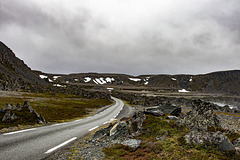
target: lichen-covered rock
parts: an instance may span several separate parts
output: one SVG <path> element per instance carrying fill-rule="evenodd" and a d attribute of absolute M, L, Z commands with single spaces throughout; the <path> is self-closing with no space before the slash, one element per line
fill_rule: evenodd
<path fill-rule="evenodd" d="M 4 115 L 2 120 L 3 122 L 9 120 L 11 120 L 11 111 L 9 110 L 7 110 Z"/>
<path fill-rule="evenodd" d="M 185 136 L 186 142 L 188 143 L 192 143 L 198 145 L 208 145 L 210 144 L 215 146 L 221 151 L 234 151 L 235 149 L 235 148 L 228 138 L 219 131 L 218 132 L 214 132 L 198 131 L 194 130 L 196 131 L 192 131 L 186 135 Z"/>
<path fill-rule="evenodd" d="M 132 139 L 127 139 L 121 142 L 120 143 L 120 144 L 125 145 L 130 147 L 134 150 L 138 149 L 140 147 L 142 140 Z"/>
<path fill-rule="evenodd" d="M 185 126 L 192 130 L 204 130 L 206 131 L 208 126 L 215 127 L 220 127 L 220 123 L 218 117 L 213 113 L 213 109 L 211 105 L 211 103 L 200 101 L 202 100 L 195 100 L 193 101 L 192 102 L 192 111 L 188 112 L 184 115 L 178 120 L 177 119 L 176 124 Z"/>
<path fill-rule="evenodd" d="M 28 108 L 30 113 L 32 113 L 34 110 L 30 105 L 27 100 L 24 102 L 23 108 Z"/>

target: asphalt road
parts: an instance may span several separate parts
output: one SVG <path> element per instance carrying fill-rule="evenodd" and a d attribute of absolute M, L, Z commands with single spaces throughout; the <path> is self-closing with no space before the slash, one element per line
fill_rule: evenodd
<path fill-rule="evenodd" d="M 42 159 L 51 154 L 62 147 L 67 145 L 91 131 L 107 123 L 117 117 L 124 106 L 124 103 L 120 100 L 116 98 L 112 97 L 115 102 L 115 104 L 103 111 L 93 116 L 82 119 L 77 120 L 70 122 L 56 124 L 48 126 L 39 127 L 35 128 L 2 134 L 0 136 L 0 160 L 37 160 Z M 128 114 L 131 112 L 131 108 L 130 110 L 123 114 Z"/>

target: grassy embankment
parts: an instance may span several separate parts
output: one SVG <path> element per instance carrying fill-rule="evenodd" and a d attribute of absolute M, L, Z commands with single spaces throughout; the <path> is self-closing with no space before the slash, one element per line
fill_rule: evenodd
<path fill-rule="evenodd" d="M 10 103 L 16 105 L 21 102 L 21 106 L 26 99 L 33 108 L 39 113 L 49 122 L 62 122 L 72 120 L 83 117 L 87 115 L 100 107 L 112 104 L 112 102 L 108 100 L 104 99 L 85 99 L 85 98 L 73 95 L 56 94 L 46 93 L 24 93 L 14 96 L 9 96 L 0 97 L 0 106 L 2 110 L 6 103 Z M 27 109 L 17 113 L 23 115 L 24 119 L 9 123 L 7 122 L 1 122 L 2 116 L 3 118 L 3 113 L 0 113 L 0 129 L 14 126 L 23 125 L 32 125 L 35 123 L 31 121 L 31 117 Z"/>
<path fill-rule="evenodd" d="M 179 127 L 175 125 L 173 120 L 163 120 L 157 117 L 151 116 L 147 116 L 146 120 L 145 120 L 143 125 L 144 129 L 140 136 L 135 138 L 143 140 L 141 146 L 135 152 L 129 147 L 117 144 L 109 148 L 105 148 L 104 151 L 106 155 L 106 159 L 112 159 L 116 160 L 121 159 L 142 159 L 146 160 L 157 159 L 167 159 L 165 160 L 174 159 L 184 159 L 188 160 L 197 159 L 235 159 L 240 158 L 235 156 L 227 155 L 226 154 L 216 150 L 215 146 L 211 146 L 207 145 L 198 146 L 191 144 L 186 144 L 185 140 L 183 136 L 187 134 L 190 131 L 184 127 Z M 229 135 L 229 139 L 233 140 L 233 136 Z M 161 137 L 161 140 L 157 140 L 156 137 Z M 240 137 L 235 135 L 234 138 Z"/>

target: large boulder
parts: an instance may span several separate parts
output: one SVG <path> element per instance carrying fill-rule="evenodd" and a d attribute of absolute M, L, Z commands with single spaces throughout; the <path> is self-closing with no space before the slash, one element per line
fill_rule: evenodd
<path fill-rule="evenodd" d="M 140 134 L 142 130 L 142 124 L 145 118 L 145 116 L 143 112 L 141 111 L 137 111 L 139 112 L 135 112 L 133 116 L 129 118 L 125 118 L 125 117 L 113 124 L 111 124 L 107 127 L 100 130 L 95 133 L 92 139 L 94 140 L 97 139 L 109 139 L 113 140 L 118 139 L 123 139 L 129 136 L 135 136 Z"/>
<path fill-rule="evenodd" d="M 165 114 L 171 114 L 169 115 L 179 116 L 181 112 L 181 108 L 173 105 L 169 103 L 165 103 L 167 104 L 162 104 L 158 106 L 153 107 L 149 107 L 145 109 L 145 113 L 148 114 L 159 116 L 161 116 Z"/>
<path fill-rule="evenodd" d="M 140 146 L 142 142 L 142 140 L 132 139 L 125 139 L 127 140 L 119 141 L 113 141 L 113 143 L 116 143 L 121 144 L 127 146 L 128 146 L 134 150 L 134 151 L 138 149 Z"/>
<path fill-rule="evenodd" d="M 213 109 L 211 105 L 211 103 L 200 101 L 202 100 L 196 100 L 192 101 L 192 111 L 191 111 L 187 113 L 178 120 L 177 119 L 176 124 L 185 126 L 192 130 L 196 129 L 197 130 L 207 130 L 208 126 L 213 127 L 220 127 L 220 122 L 217 116 L 213 113 Z"/>
<path fill-rule="evenodd" d="M 198 145 L 204 145 L 208 146 L 209 144 L 212 145 L 216 146 L 220 151 L 225 151 L 223 152 L 230 151 L 235 151 L 235 148 L 228 138 L 219 131 L 218 132 L 214 132 L 198 131 L 195 130 L 190 132 L 186 135 L 185 134 L 185 139 L 187 143 L 192 143 Z"/>

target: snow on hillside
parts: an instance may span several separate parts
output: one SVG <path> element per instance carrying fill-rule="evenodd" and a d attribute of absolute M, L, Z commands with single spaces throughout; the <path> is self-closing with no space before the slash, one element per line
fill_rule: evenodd
<path fill-rule="evenodd" d="M 178 92 L 184 93 L 191 92 L 186 90 L 186 89 L 180 89 L 182 90 L 178 90 Z"/>
<path fill-rule="evenodd" d="M 129 80 L 137 82 L 142 80 L 139 78 L 129 78 Z"/>
<path fill-rule="evenodd" d="M 48 76 L 44 75 L 39 75 L 39 76 L 41 79 L 48 78 Z"/>
<path fill-rule="evenodd" d="M 87 83 L 91 81 L 91 78 L 89 77 L 85 77 L 84 80 L 85 83 Z"/>
<path fill-rule="evenodd" d="M 53 80 L 55 80 L 61 77 L 62 76 L 53 76 Z"/>

